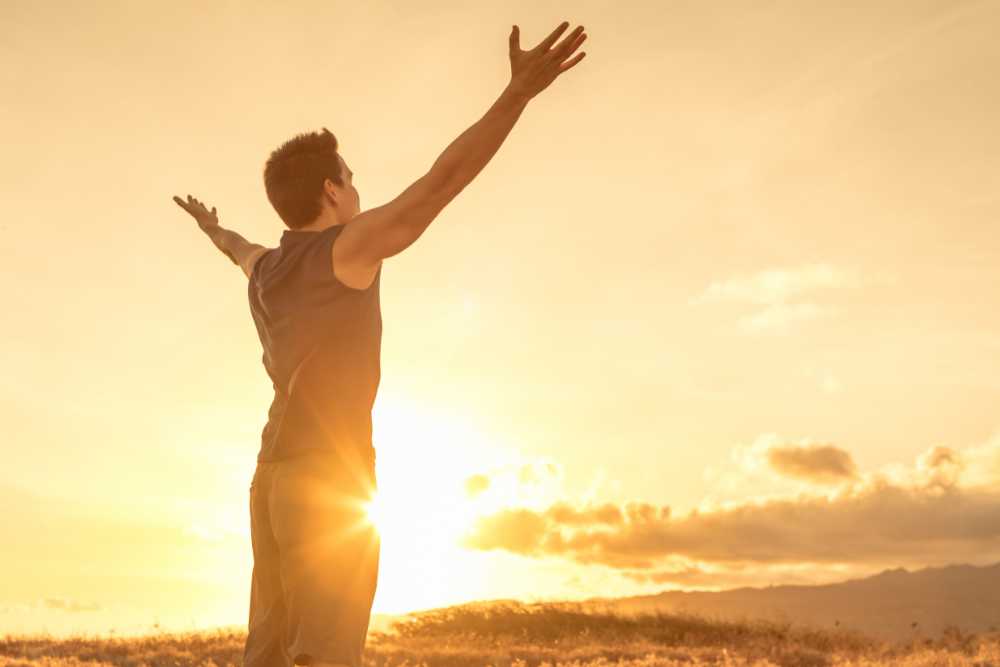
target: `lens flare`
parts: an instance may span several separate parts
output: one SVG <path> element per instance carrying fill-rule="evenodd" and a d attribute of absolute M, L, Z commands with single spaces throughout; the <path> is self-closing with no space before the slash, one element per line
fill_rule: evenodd
<path fill-rule="evenodd" d="M 381 496 L 376 493 L 373 498 L 364 504 L 364 511 L 368 521 L 380 532 L 384 525 L 386 518 L 386 510 Z"/>

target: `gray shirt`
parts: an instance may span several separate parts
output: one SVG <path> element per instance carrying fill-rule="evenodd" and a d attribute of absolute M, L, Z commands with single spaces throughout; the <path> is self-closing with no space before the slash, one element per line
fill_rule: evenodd
<path fill-rule="evenodd" d="M 381 318 L 379 296 L 381 267 L 369 288 L 361 290 L 344 285 L 333 273 L 332 245 L 345 226 L 337 225 L 318 232 L 285 229 L 278 248 L 265 252 L 255 263 L 248 285 L 250 307 L 263 349 L 263 364 L 273 384 L 274 396 L 263 431 L 257 462 L 282 460 L 317 451 L 373 457 L 371 412 L 380 379 Z"/>

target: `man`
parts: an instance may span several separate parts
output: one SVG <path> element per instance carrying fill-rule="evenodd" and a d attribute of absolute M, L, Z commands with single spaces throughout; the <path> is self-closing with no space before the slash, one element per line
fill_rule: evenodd
<path fill-rule="evenodd" d="M 565 21 L 530 51 L 521 50 L 516 24 L 508 37 L 512 79 L 484 116 L 451 143 L 426 173 L 390 203 L 361 213 L 352 171 L 337 151 L 337 140 L 328 130 L 298 135 L 273 152 L 264 168 L 266 195 L 287 227 L 277 248 L 265 248 L 219 226 L 215 207 L 210 211 L 196 198 L 173 199 L 196 219 L 200 227 L 247 276 L 250 308 L 263 348 L 263 362 L 275 389 L 250 490 L 251 536 L 254 556 L 248 634 L 244 655 L 245 667 L 284 667 L 291 664 L 360 667 L 377 579 L 380 539 L 364 512 L 376 489 L 371 413 L 380 377 L 381 321 L 379 291 L 382 262 L 409 247 L 452 199 L 467 186 L 495 154 L 530 100 L 584 57 L 585 52 L 572 56 L 587 37 L 580 25 L 556 44 L 569 24 Z"/>

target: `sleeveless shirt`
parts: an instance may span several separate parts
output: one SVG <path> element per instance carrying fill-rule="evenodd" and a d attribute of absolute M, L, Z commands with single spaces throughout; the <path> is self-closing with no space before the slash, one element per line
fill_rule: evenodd
<path fill-rule="evenodd" d="M 262 433 L 257 462 L 277 461 L 317 452 L 374 464 L 371 413 L 380 379 L 380 349 L 382 326 L 379 297 L 381 267 L 368 289 L 355 289 L 341 282 L 333 273 L 332 247 L 345 225 L 335 225 L 319 232 L 285 229 L 278 246 L 259 257 L 252 270 L 248 288 L 250 309 L 263 349 L 262 362 L 272 382 L 274 395 Z"/>

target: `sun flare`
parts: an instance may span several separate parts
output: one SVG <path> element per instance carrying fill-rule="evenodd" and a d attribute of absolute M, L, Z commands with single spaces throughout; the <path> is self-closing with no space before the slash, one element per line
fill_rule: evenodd
<path fill-rule="evenodd" d="M 364 504 L 364 511 L 367 519 L 376 529 L 379 533 L 383 532 L 384 526 L 387 520 L 387 510 L 382 495 L 376 493 L 369 501 Z"/>

